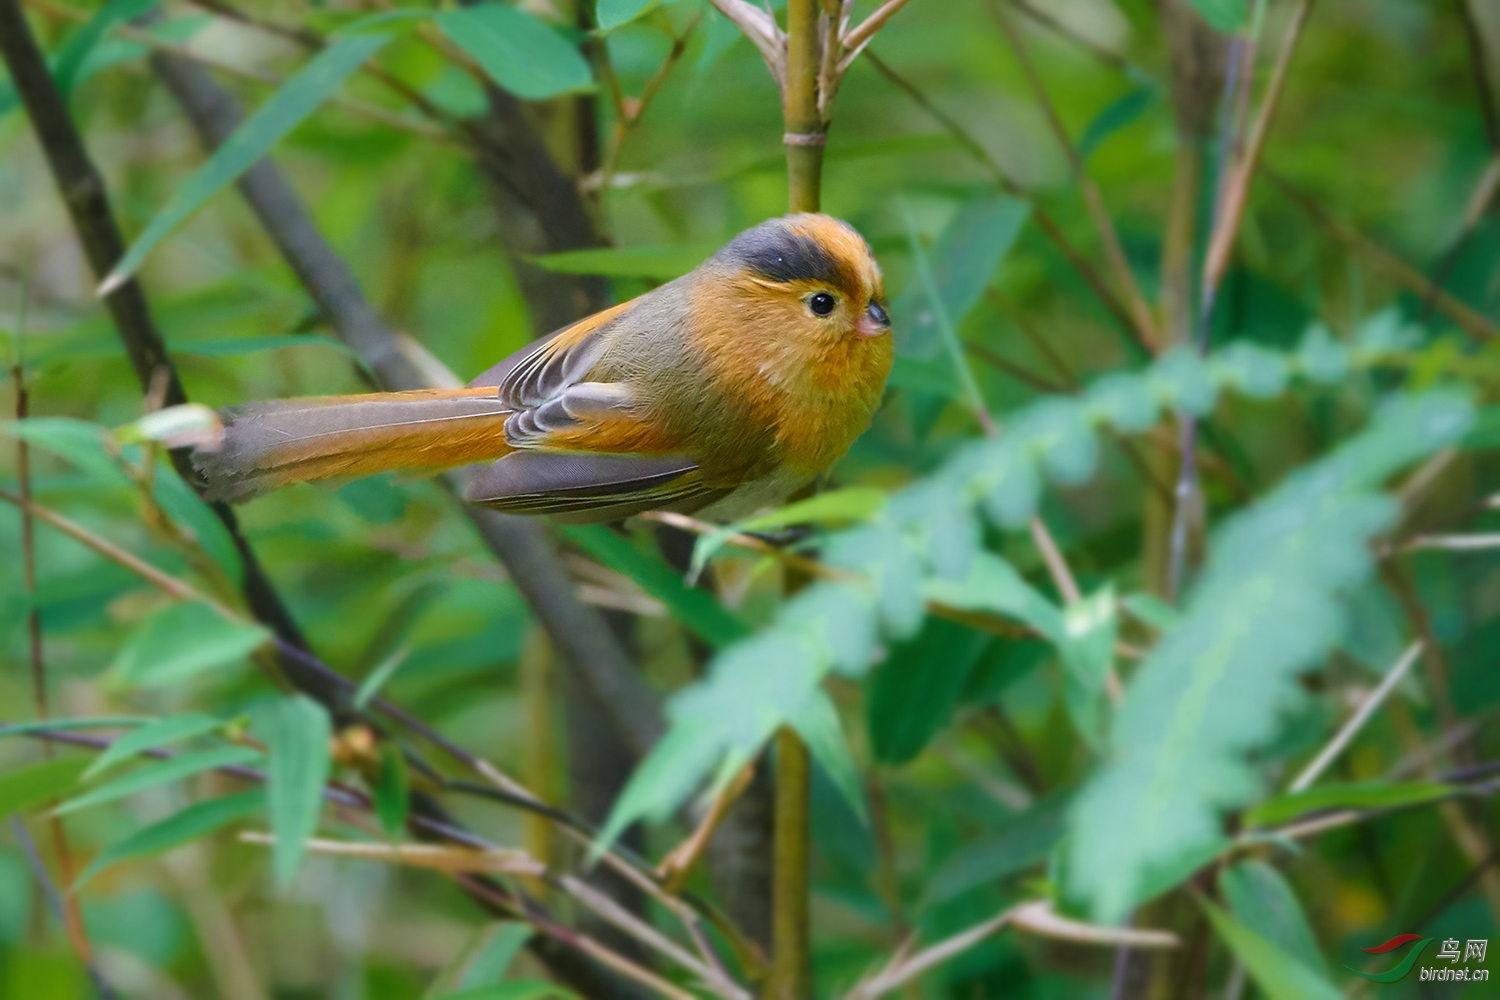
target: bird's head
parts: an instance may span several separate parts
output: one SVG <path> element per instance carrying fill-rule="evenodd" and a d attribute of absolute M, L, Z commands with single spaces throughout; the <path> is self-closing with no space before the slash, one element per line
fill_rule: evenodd
<path fill-rule="evenodd" d="M 803 212 L 773 219 L 740 234 L 717 253 L 711 262 L 727 280 L 736 306 L 746 308 L 779 337 L 824 344 L 855 338 L 889 338 L 890 322 L 885 299 L 882 273 L 867 242 L 850 225 L 827 215 Z"/>

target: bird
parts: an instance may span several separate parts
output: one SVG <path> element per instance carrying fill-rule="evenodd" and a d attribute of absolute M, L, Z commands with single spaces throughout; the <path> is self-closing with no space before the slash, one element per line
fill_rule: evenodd
<path fill-rule="evenodd" d="M 299 481 L 356 478 L 393 470 L 435 471 L 483 463 L 469 478 L 464 498 L 484 507 L 571 524 L 616 522 L 650 510 L 676 511 L 723 524 L 782 503 L 815 480 L 870 426 L 893 363 L 893 341 L 881 270 L 866 240 L 847 222 L 816 212 L 776 217 L 740 233 L 690 273 L 537 340 L 488 369 L 462 389 L 431 389 L 251 402 L 222 410 L 223 434 L 191 455 L 210 499 L 239 502 Z"/>

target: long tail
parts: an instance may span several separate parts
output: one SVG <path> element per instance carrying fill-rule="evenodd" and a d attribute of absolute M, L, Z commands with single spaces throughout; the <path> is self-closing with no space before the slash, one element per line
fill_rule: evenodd
<path fill-rule="evenodd" d="M 494 387 L 450 390 L 430 390 L 292 399 L 251 403 L 226 409 L 223 441 L 216 449 L 198 448 L 192 461 L 206 479 L 209 499 L 242 501 L 287 484 L 320 479 L 364 476 L 397 469 L 441 469 L 500 457 L 512 450 L 504 439 L 504 422 L 511 412 L 501 405 Z"/>

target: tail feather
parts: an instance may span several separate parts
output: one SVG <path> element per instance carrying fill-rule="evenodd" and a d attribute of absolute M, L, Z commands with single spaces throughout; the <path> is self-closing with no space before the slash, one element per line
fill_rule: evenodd
<path fill-rule="evenodd" d="M 209 499 L 241 501 L 291 483 L 339 477 L 357 477 L 398 469 L 441 469 L 500 457 L 512 450 L 504 438 L 504 423 L 512 411 L 502 405 L 493 387 L 450 390 L 430 390 L 279 400 L 246 404 L 224 410 L 225 426 L 222 442 L 214 449 L 198 448 L 192 461 L 206 480 Z"/>

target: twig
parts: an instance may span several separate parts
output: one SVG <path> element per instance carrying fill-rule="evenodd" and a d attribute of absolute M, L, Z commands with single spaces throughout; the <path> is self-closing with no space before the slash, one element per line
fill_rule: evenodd
<path fill-rule="evenodd" d="M 905 4 L 908 0 L 888 0 L 868 16 L 860 25 L 843 35 L 841 42 L 847 53 L 838 63 L 840 72 L 846 71 L 877 33 Z"/>
<path fill-rule="evenodd" d="M 899 955 L 876 976 L 851 992 L 844 1000 L 870 1000 L 888 993 L 932 968 L 956 956 L 1008 926 L 1014 926 L 1048 938 L 1090 945 L 1129 945 L 1136 948 L 1173 948 L 1181 944 L 1176 935 L 1164 931 L 1125 929 L 1086 924 L 1057 915 L 1050 900 L 1038 900 L 1017 905 L 988 920 L 908 957 Z"/>
<path fill-rule="evenodd" d="M 1447 315 L 1465 333 L 1477 342 L 1486 342 L 1500 338 L 1500 329 L 1485 316 L 1437 286 L 1417 269 L 1403 261 L 1348 223 L 1334 216 L 1314 197 L 1301 189 L 1273 168 L 1268 166 L 1262 170 L 1266 178 L 1313 221 L 1387 275 L 1401 287 L 1424 300 L 1430 299 L 1435 308 Z"/>
<path fill-rule="evenodd" d="M 1134 77 L 1144 75 L 1142 70 L 1123 56 L 1098 44 L 1056 18 L 1049 12 L 1036 6 L 1028 0 L 1006 0 L 1028 18 L 1045 27 L 1060 37 L 1085 50 L 1101 62 Z"/>
<path fill-rule="evenodd" d="M 754 775 L 755 764 L 746 765 L 715 798 L 694 831 L 681 843 L 667 854 L 657 868 L 657 875 L 662 881 L 662 889 L 671 894 L 678 893 L 726 816 L 731 807 L 749 785 Z"/>
<path fill-rule="evenodd" d="M 1001 5 L 1001 0 L 989 0 L 988 8 L 1006 36 L 1037 99 L 1054 137 L 1065 153 L 1103 247 L 1106 261 L 1114 278 L 1117 290 L 1125 298 L 1139 340 L 1149 345 L 1157 345 L 1162 342 L 1153 316 L 1126 257 L 1116 229 L 1103 200 L 1065 126 L 1027 49 L 1023 36 Z"/>
<path fill-rule="evenodd" d="M 69 929 L 69 938 L 73 938 L 69 911 L 77 908 L 77 898 L 71 894 L 64 895 L 52 878 L 38 850 L 35 842 L 19 816 L 13 816 L 11 824 L 13 832 L 41 889 L 49 907 L 57 918 Z M 115 1000 L 117 994 L 99 970 L 90 952 L 79 952 L 86 972 L 100 1000 Z M 73 944 L 77 949 L 79 942 L 73 939 Z"/>
<path fill-rule="evenodd" d="M 1500 548 L 1500 534 L 1443 535 L 1419 535 L 1404 543 L 1399 547 L 1399 551 L 1439 550 L 1448 551 L 1480 551 Z"/>
<path fill-rule="evenodd" d="M 1301 792 L 1310 786 L 1345 748 L 1418 659 L 1424 645 L 1419 639 L 1409 647 L 1377 686 L 1333 738 L 1288 787 L 1289 793 Z"/>
<path fill-rule="evenodd" d="M 304 845 L 309 852 L 330 856 L 382 862 L 454 873 L 481 873 L 523 876 L 535 876 L 543 873 L 546 867 L 523 851 L 499 848 L 479 850 L 430 844 L 397 844 L 369 843 L 311 838 Z M 239 836 L 240 842 L 264 846 L 274 846 L 277 838 L 272 834 L 254 831 L 242 831 Z"/>

